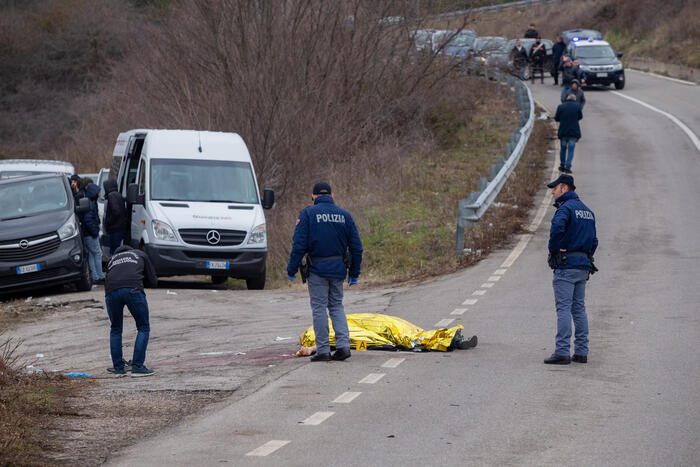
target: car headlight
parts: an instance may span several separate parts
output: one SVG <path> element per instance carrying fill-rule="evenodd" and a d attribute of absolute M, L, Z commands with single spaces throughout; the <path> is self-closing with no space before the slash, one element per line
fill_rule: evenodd
<path fill-rule="evenodd" d="M 266 224 L 261 224 L 252 229 L 249 239 L 247 243 L 250 244 L 262 244 L 266 242 Z"/>
<path fill-rule="evenodd" d="M 159 240 L 177 242 L 177 239 L 172 228 L 167 223 L 153 219 L 152 222 L 152 227 L 155 238 Z"/>
<path fill-rule="evenodd" d="M 65 241 L 78 235 L 79 231 L 75 216 L 73 213 L 66 222 L 59 228 L 57 232 L 61 241 Z"/>
<path fill-rule="evenodd" d="M 580 65 L 580 69 L 586 72 L 590 72 L 592 67 L 584 65 Z"/>
<path fill-rule="evenodd" d="M 624 66 L 620 63 L 618 64 L 614 64 L 612 68 L 613 71 L 618 71 L 622 69 L 623 67 Z"/>

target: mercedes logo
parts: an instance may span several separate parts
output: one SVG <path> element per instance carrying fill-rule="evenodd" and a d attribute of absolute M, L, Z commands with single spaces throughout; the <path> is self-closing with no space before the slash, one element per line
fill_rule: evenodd
<path fill-rule="evenodd" d="M 211 245 L 215 245 L 219 243 L 221 238 L 219 232 L 215 230 L 210 230 L 206 235 L 206 239 Z"/>
<path fill-rule="evenodd" d="M 29 242 L 25 239 L 24 239 L 19 242 L 19 247 L 22 249 L 27 249 L 29 245 Z"/>

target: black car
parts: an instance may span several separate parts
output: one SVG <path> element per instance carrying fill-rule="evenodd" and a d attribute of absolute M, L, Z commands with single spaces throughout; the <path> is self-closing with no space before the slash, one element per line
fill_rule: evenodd
<path fill-rule="evenodd" d="M 588 40 L 584 41 L 571 42 L 567 48 L 568 52 L 572 59 L 578 60 L 580 68 L 584 73 L 585 86 L 596 85 L 610 86 L 610 84 L 614 84 L 616 89 L 623 89 L 625 85 L 625 79 L 624 66 L 620 60 L 622 53 L 616 54 L 612 48 L 607 42 L 599 40 Z"/>
<path fill-rule="evenodd" d="M 91 290 L 92 282 L 84 249 L 77 214 L 89 211 L 89 202 L 86 198 L 80 199 L 80 206 L 76 209 L 75 202 L 66 176 L 50 174 L 0 180 L 0 269 L 0 294 L 11 293 L 27 289 L 69 283 L 74 283 L 80 291 Z"/>

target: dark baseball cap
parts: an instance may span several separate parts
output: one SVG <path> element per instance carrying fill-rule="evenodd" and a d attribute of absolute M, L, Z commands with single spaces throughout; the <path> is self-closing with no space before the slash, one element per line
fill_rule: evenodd
<path fill-rule="evenodd" d="M 574 180 L 572 176 L 567 174 L 561 174 L 557 179 L 548 184 L 547 183 L 547 187 L 552 188 L 562 183 L 566 184 L 567 185 L 573 190 L 577 189 L 576 188 L 574 184 Z"/>
<path fill-rule="evenodd" d="M 316 195 L 328 195 L 332 193 L 331 188 L 329 184 L 325 182 L 319 182 L 314 185 L 313 190 L 313 194 Z"/>

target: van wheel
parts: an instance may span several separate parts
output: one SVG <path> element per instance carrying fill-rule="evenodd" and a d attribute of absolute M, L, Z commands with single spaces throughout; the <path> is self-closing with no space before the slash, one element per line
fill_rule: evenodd
<path fill-rule="evenodd" d="M 75 284 L 78 291 L 83 292 L 90 291 L 92 288 L 92 283 L 91 274 L 86 262 L 84 269 L 83 267 L 83 272 L 80 279 Z"/>
<path fill-rule="evenodd" d="M 266 273 L 265 269 L 260 276 L 255 277 L 246 279 L 247 290 L 263 290 L 265 285 L 266 279 Z"/>
<path fill-rule="evenodd" d="M 211 279 L 212 284 L 216 284 L 217 285 L 222 284 L 226 282 L 228 278 L 228 276 L 223 276 L 213 275 L 212 274 Z"/>

